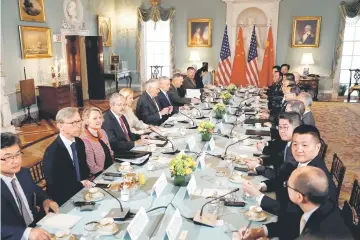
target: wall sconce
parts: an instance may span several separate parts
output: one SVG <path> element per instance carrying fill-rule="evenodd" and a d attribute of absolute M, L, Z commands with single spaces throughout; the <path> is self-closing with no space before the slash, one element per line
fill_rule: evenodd
<path fill-rule="evenodd" d="M 314 64 L 313 56 L 312 53 L 304 53 L 302 57 L 301 63 L 302 65 L 306 65 L 306 66 L 303 71 L 303 75 L 306 76 L 310 75 L 309 74 L 309 65 Z"/>
<path fill-rule="evenodd" d="M 198 51 L 191 51 L 190 54 L 189 61 L 193 63 L 191 66 L 195 68 L 196 70 L 197 68 L 197 63 L 201 62 L 200 61 L 200 56 Z"/>

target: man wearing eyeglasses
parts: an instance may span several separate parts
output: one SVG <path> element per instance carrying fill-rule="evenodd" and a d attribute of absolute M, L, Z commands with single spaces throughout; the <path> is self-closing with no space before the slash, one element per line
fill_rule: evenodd
<path fill-rule="evenodd" d="M 322 169 L 326 174 L 329 180 L 329 197 L 335 204 L 338 201 L 336 192 L 336 188 L 331 175 L 327 168 L 320 152 L 321 145 L 320 134 L 316 127 L 309 125 L 300 125 L 293 132 L 291 148 L 292 153 L 297 163 L 295 166 L 287 162 L 281 165 L 278 175 L 276 178 L 264 181 L 258 187 L 249 182 L 244 185 L 244 191 L 255 197 L 260 206 L 267 211 L 277 215 L 281 212 L 299 212 L 299 208 L 290 202 L 287 191 L 283 186 L 284 181 L 287 181 L 292 172 L 297 168 L 305 166 L 313 166 Z M 261 192 L 276 192 L 276 200 L 272 199 Z"/>
<path fill-rule="evenodd" d="M 126 99 L 121 95 L 117 93 L 113 93 L 109 99 L 110 109 L 104 113 L 104 121 L 102 127 L 106 131 L 110 144 L 115 156 L 131 150 L 135 146 L 139 146 L 146 145 L 148 142 L 145 135 L 140 135 L 132 133 L 128 123 L 123 113 L 125 109 L 126 105 Z"/>
<path fill-rule="evenodd" d="M 82 140 L 78 137 L 80 134 L 82 121 L 77 108 L 67 107 L 58 111 L 56 118 L 57 126 L 60 132 L 58 136 L 48 147 L 45 152 L 43 161 L 45 178 L 47 183 L 47 189 L 50 196 L 60 204 L 63 204 L 84 187 L 91 187 L 93 184 L 88 180 L 90 177 L 90 172 L 86 160 L 85 146 Z"/>
<path fill-rule="evenodd" d="M 244 229 L 239 230 L 241 239 L 257 239 L 266 236 L 270 238 L 278 237 L 280 240 L 305 239 L 353 239 L 349 230 L 344 223 L 338 207 L 336 203 L 329 201 L 329 180 L 326 173 L 322 170 L 316 167 L 308 166 L 304 166 L 293 171 L 288 181 L 284 182 L 284 186 L 287 190 L 291 202 L 301 209 L 299 214 L 288 212 L 278 216 L 278 221 L 273 223 L 269 223 L 260 228 L 252 229 Z"/>
<path fill-rule="evenodd" d="M 36 221 L 43 217 L 38 211 L 38 206 L 42 206 L 42 208 L 46 214 L 51 210 L 56 213 L 58 212 L 58 205 L 48 197 L 46 193 L 42 191 L 40 187 L 35 184 L 31 176 L 30 171 L 26 168 L 22 168 L 22 153 L 19 145 L 20 143 L 18 138 L 15 134 L 9 133 L 1 133 L 1 148 L 0 152 L 1 158 L 1 220 L 1 239 L 24 240 L 51 240 L 51 235 L 46 231 L 39 228 L 34 228 Z"/>

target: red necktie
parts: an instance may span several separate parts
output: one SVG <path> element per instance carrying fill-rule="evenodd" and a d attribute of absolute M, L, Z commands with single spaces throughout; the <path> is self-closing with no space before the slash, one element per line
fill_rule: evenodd
<path fill-rule="evenodd" d="M 122 118 L 122 117 L 119 118 L 121 125 L 121 126 L 125 134 L 127 141 L 130 141 L 130 138 L 126 127 Z"/>

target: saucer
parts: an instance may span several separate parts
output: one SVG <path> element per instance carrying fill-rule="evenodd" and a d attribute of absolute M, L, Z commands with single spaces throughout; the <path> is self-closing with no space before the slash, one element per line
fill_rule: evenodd
<path fill-rule="evenodd" d="M 98 226 L 97 232 L 102 235 L 106 235 L 107 236 L 112 235 L 119 231 L 119 229 L 118 225 L 114 223 L 113 226 L 112 230 L 110 231 L 104 231 L 100 230 L 100 229 Z"/>
<path fill-rule="evenodd" d="M 69 237 L 69 240 L 76 240 L 76 238 L 72 233 Z M 57 240 L 62 238 L 56 238 L 56 237 L 54 234 L 51 238 L 51 240 Z"/>
<path fill-rule="evenodd" d="M 241 183 L 245 180 L 241 177 L 241 173 L 237 173 L 236 175 L 233 175 L 229 177 L 229 181 L 233 183 Z"/>
<path fill-rule="evenodd" d="M 249 220 L 259 222 L 266 220 L 267 216 L 267 212 L 266 214 L 263 210 L 259 215 L 259 216 L 255 218 L 251 216 L 250 215 L 249 211 L 246 211 L 245 214 L 246 218 L 247 216 Z"/>
<path fill-rule="evenodd" d="M 127 173 L 133 171 L 133 167 L 131 166 L 125 169 L 123 166 L 119 166 L 121 167 L 117 168 L 117 171 L 120 172 Z"/>
<path fill-rule="evenodd" d="M 90 193 L 87 193 L 84 197 L 85 201 L 93 201 L 95 202 L 103 200 L 105 196 L 105 194 L 101 192 L 99 192 L 99 196 L 95 198 L 93 196 L 92 197 Z"/>

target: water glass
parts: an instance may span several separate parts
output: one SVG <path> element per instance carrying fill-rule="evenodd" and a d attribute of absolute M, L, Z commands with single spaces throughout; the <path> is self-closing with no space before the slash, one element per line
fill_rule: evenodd
<path fill-rule="evenodd" d="M 217 212 L 219 207 L 219 203 L 220 201 L 218 200 L 216 200 L 212 202 L 207 205 L 207 212 L 211 214 L 217 214 Z"/>
<path fill-rule="evenodd" d="M 180 132 L 181 135 L 184 136 L 186 135 L 186 128 L 185 127 L 181 127 Z"/>

